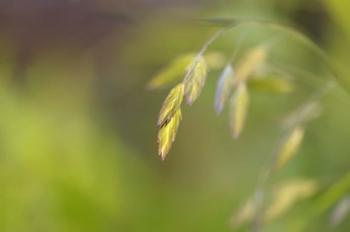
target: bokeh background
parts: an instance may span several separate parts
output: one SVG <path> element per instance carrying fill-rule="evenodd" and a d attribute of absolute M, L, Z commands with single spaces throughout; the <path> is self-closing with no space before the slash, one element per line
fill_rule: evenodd
<path fill-rule="evenodd" d="M 285 67 L 303 69 L 303 75 L 292 74 L 296 80 L 296 91 L 288 94 L 252 92 L 252 103 L 247 121 L 247 127 L 239 140 L 234 140 L 229 133 L 226 113 L 218 117 L 213 109 L 216 81 L 219 69 L 210 73 L 202 97 L 191 107 L 184 107 L 183 119 L 174 147 L 164 163 L 157 155 L 157 117 L 161 104 L 169 89 L 150 91 L 146 89 L 147 83 L 157 72 L 179 55 L 198 51 L 209 36 L 233 18 L 267 20 L 292 26 L 305 34 L 326 51 L 339 72 L 336 88 L 322 100 L 323 114 L 308 125 L 305 138 L 297 156 L 271 180 L 271 186 L 297 178 L 316 181 L 320 189 L 311 197 L 297 202 L 264 226 L 265 231 L 295 231 L 295 225 L 303 224 L 301 231 L 350 231 L 350 217 L 333 224 L 331 218 L 338 202 L 342 202 L 349 192 L 350 84 L 350 2 L 346 0 L 263 0 L 189 0 L 125 0 L 13 0 L 0 2 L 0 232 L 78 231 L 150 232 L 207 231 L 250 231 L 250 224 L 233 228 L 230 222 L 233 215 L 255 191 L 257 180 L 270 156 L 281 133 L 281 121 L 313 92 L 333 78 L 327 71 L 321 58 L 304 45 L 284 35 L 278 45 L 271 47 Z M 218 41 L 210 49 L 228 58 L 237 44 L 237 37 L 244 32 L 248 42 L 241 46 L 272 40 L 275 33 L 260 27 L 243 29 Z M 350 206 L 343 203 L 342 207 L 349 210 Z"/>

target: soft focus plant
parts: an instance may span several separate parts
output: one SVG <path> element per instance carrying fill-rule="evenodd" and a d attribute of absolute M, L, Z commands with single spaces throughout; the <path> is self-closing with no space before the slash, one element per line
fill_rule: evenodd
<path fill-rule="evenodd" d="M 263 41 L 244 50 L 244 55 L 236 60 L 236 53 L 242 47 L 240 43 L 234 44 L 235 50 L 227 62 L 222 62 L 222 55 L 220 60 L 221 74 L 218 79 L 216 94 L 214 102 L 216 112 L 220 114 L 229 103 L 229 123 L 233 138 L 238 139 L 243 131 L 248 118 L 249 104 L 252 100 L 250 94 L 251 88 L 281 94 L 292 93 L 297 86 L 295 81 L 286 76 L 295 74 L 289 72 L 291 67 L 278 66 L 270 63 L 269 56 L 277 42 L 282 40 L 278 37 L 283 35 L 302 46 L 313 51 L 328 70 L 329 80 L 320 86 L 315 86 L 315 90 L 305 102 L 287 117 L 283 125 L 282 133 L 270 160 L 259 178 L 255 193 L 237 214 L 232 219 L 234 227 L 238 226 L 250 220 L 253 224 L 254 231 L 260 231 L 264 222 L 273 220 L 293 206 L 295 202 L 312 196 L 320 189 L 316 180 L 305 180 L 289 182 L 272 191 L 273 202 L 266 196 L 269 191 L 268 182 L 271 176 L 279 171 L 296 155 L 305 135 L 307 124 L 322 113 L 322 98 L 336 86 L 338 77 L 327 55 L 313 42 L 304 35 L 290 27 L 268 22 L 258 21 L 238 22 L 234 20 L 229 22 L 228 26 L 220 30 L 211 37 L 197 54 L 185 55 L 179 57 L 149 82 L 149 89 L 157 89 L 178 81 L 180 82 L 170 91 L 163 104 L 158 121 L 158 136 L 159 154 L 162 160 L 166 158 L 174 142 L 179 125 L 182 118 L 181 107 L 184 98 L 187 105 L 192 105 L 199 97 L 204 87 L 207 76 L 210 72 L 212 67 L 207 59 L 210 55 L 209 46 L 220 38 L 234 32 L 238 34 L 245 29 L 251 27 L 274 32 L 274 37 L 269 39 L 269 42 Z M 334 203 L 341 195 L 331 199 Z M 306 225 L 302 224 L 297 230 L 303 229 Z M 318 210 L 318 213 L 326 209 Z"/>

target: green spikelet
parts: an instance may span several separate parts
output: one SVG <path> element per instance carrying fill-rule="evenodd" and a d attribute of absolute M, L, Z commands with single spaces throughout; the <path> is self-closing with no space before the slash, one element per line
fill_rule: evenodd
<path fill-rule="evenodd" d="M 163 161 L 164 160 L 169 152 L 175 140 L 176 135 L 179 127 L 180 122 L 182 118 L 181 110 L 179 109 L 178 109 L 170 120 L 169 123 L 161 128 L 160 129 L 158 134 L 159 154 L 159 155 Z"/>
<path fill-rule="evenodd" d="M 184 80 L 185 88 L 185 92 L 186 100 L 189 105 L 192 105 L 195 100 L 197 99 L 200 94 L 205 83 L 207 72 L 207 65 L 205 60 L 202 56 L 198 56 L 188 68 L 188 71 L 186 76 Z"/>
<path fill-rule="evenodd" d="M 166 98 L 162 106 L 159 116 L 157 125 L 161 128 L 162 127 L 166 125 L 170 121 L 173 116 L 179 109 L 182 103 L 184 95 L 184 84 L 180 83 L 171 90 L 169 94 Z"/>

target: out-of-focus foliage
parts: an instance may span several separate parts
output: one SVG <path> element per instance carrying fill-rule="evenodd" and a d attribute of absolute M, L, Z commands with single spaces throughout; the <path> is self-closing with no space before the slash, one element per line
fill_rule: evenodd
<path fill-rule="evenodd" d="M 0 112 L 1 149 L 0 176 L 1 193 L 0 202 L 1 207 L 0 218 L 0 231 L 93 231 L 106 230 L 113 225 L 113 221 L 120 213 L 120 206 L 121 190 L 118 159 L 117 155 L 125 151 L 121 146 L 118 137 L 108 137 L 100 132 L 87 113 L 87 109 L 84 102 L 74 100 L 75 95 L 71 95 L 69 104 L 59 101 L 49 102 L 41 96 L 30 97 L 9 87 L 6 82 L 1 82 Z"/>

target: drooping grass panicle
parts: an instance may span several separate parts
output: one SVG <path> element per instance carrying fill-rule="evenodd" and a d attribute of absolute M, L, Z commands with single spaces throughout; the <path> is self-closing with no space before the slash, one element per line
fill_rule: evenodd
<path fill-rule="evenodd" d="M 162 160 L 166 160 L 165 159 L 171 148 L 173 143 L 174 143 L 175 139 L 182 117 L 181 110 L 179 109 L 178 108 L 172 117 L 167 124 L 160 128 L 158 135 L 158 139 L 159 149 L 158 153 Z"/>
<path fill-rule="evenodd" d="M 207 72 L 207 65 L 205 60 L 203 56 L 199 55 L 193 61 L 188 67 L 186 75 L 183 82 L 185 86 L 185 94 L 186 100 L 189 105 L 192 105 L 195 100 L 197 99 L 201 92 L 206 80 Z"/>
<path fill-rule="evenodd" d="M 234 71 L 232 65 L 231 66 L 230 64 L 226 66 L 221 75 L 219 78 L 217 86 L 215 101 L 215 110 L 219 115 L 222 111 L 226 102 L 230 95 L 234 86 Z"/>
<path fill-rule="evenodd" d="M 183 71 L 179 71 L 184 64 L 188 62 L 187 69 L 182 83 L 173 88 L 164 102 L 158 119 L 159 135 L 158 140 L 160 144 L 159 148 L 161 156 L 164 157 L 168 153 L 175 136 L 181 116 L 180 107 L 184 97 L 190 106 L 200 95 L 206 80 L 208 66 L 211 67 L 206 61 L 204 57 L 207 49 L 215 40 L 229 32 L 237 32 L 247 26 L 260 27 L 264 27 L 277 32 L 283 32 L 305 44 L 311 48 L 319 54 L 328 65 L 328 62 L 321 50 L 317 46 L 301 34 L 290 28 L 265 22 L 240 22 L 233 23 L 215 33 L 202 47 L 194 58 L 188 57 L 180 62 L 179 60 L 169 66 L 178 66 L 174 72 L 175 68 L 172 71 L 166 70 L 151 82 L 149 88 L 159 88 L 164 86 L 177 79 Z M 227 99 L 235 87 L 237 91 L 231 97 L 230 124 L 233 136 L 236 138 L 240 135 L 245 124 L 249 103 L 249 95 L 247 87 L 251 79 L 260 69 L 266 62 L 269 48 L 266 44 L 254 48 L 247 53 L 235 68 L 233 85 L 224 84 L 230 81 L 227 73 L 233 72 L 233 67 L 226 67 L 219 81 L 217 90 L 215 107 L 217 112 L 221 112 Z M 287 92 L 291 90 L 290 84 L 279 80 L 270 80 L 270 82 L 261 84 L 260 82 L 260 87 L 276 89 L 281 92 Z M 219 67 L 215 64 L 213 67 Z M 234 86 L 229 88 L 226 86 Z"/>
<path fill-rule="evenodd" d="M 180 83 L 172 89 L 168 95 L 163 103 L 159 116 L 157 124 L 159 128 L 161 128 L 167 125 L 170 121 L 174 115 L 180 108 L 183 101 L 184 95 L 184 84 Z"/>
<path fill-rule="evenodd" d="M 230 120 L 230 125 L 233 137 L 237 139 L 240 135 L 244 127 L 248 110 L 249 104 L 249 94 L 245 82 L 239 82 L 235 93 L 231 98 Z"/>

